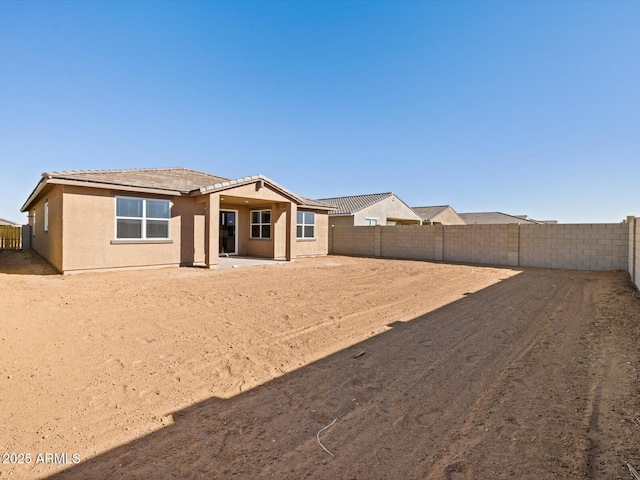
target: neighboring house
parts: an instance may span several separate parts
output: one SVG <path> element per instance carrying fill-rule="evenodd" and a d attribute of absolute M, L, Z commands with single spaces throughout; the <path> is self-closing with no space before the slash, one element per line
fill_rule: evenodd
<path fill-rule="evenodd" d="M 331 226 L 363 226 L 421 224 L 421 217 L 393 193 L 382 193 L 378 194 L 371 194 L 320 199 L 320 201 L 334 205 L 338 208 L 329 213 L 329 222 Z"/>
<path fill-rule="evenodd" d="M 531 224 L 550 223 L 553 221 L 542 222 L 531 219 L 526 215 L 510 215 L 499 212 L 478 212 L 476 213 L 460 213 L 459 215 L 468 225 L 477 224 Z"/>
<path fill-rule="evenodd" d="M 0 218 L 0 226 L 15 226 L 20 225 L 16 223 L 6 219 Z"/>
<path fill-rule="evenodd" d="M 536 220 L 532 219 L 527 215 L 516 215 L 516 217 L 535 222 L 541 224 L 556 224 L 559 222 L 556 220 Z"/>
<path fill-rule="evenodd" d="M 465 221 L 460 216 L 451 206 L 446 205 L 442 206 L 411 207 L 422 219 L 423 224 L 430 225 L 436 224 L 449 225 L 464 225 Z"/>
<path fill-rule="evenodd" d="M 60 272 L 70 272 L 100 269 L 203 265 L 213 268 L 218 262 L 219 255 L 246 255 L 267 258 L 289 260 L 304 256 L 326 255 L 328 251 L 328 212 L 333 206 L 298 196 L 264 176 L 258 175 L 232 180 L 184 168 L 153 168 L 141 169 L 45 173 L 21 209 L 29 214 L 29 222 L 32 227 L 32 248 L 42 255 Z"/>

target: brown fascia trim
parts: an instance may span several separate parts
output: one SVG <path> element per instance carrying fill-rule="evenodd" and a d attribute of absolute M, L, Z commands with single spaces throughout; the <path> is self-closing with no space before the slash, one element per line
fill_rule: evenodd
<path fill-rule="evenodd" d="M 40 181 L 21 209 L 21 213 L 27 211 L 38 196 L 47 185 L 65 185 L 104 189 L 111 190 L 124 191 L 142 193 L 176 196 L 180 196 L 183 194 L 179 191 L 145 187 L 139 187 L 122 185 L 87 181 L 74 180 L 46 177 Z"/>

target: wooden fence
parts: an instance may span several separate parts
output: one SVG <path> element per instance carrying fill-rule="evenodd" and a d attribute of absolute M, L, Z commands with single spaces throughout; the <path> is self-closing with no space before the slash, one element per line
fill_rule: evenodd
<path fill-rule="evenodd" d="M 0 250 L 21 250 L 21 226 L 4 226 L 0 225 Z"/>

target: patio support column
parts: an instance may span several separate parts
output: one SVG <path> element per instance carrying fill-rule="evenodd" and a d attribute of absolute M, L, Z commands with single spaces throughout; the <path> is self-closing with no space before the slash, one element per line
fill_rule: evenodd
<path fill-rule="evenodd" d="M 219 225 L 220 197 L 219 193 L 213 193 L 206 196 L 205 205 L 205 266 L 208 268 L 215 268 L 219 260 Z"/>
<path fill-rule="evenodd" d="M 288 202 L 286 209 L 287 232 L 286 245 L 286 255 L 285 257 L 287 261 L 295 261 L 296 257 L 297 231 L 297 205 L 292 202 Z"/>

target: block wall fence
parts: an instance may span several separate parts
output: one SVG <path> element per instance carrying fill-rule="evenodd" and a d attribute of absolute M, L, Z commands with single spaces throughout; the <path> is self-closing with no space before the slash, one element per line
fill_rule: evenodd
<path fill-rule="evenodd" d="M 640 219 L 629 217 L 626 223 L 608 224 L 559 224 L 453 225 L 449 226 L 437 225 L 378 226 L 374 227 L 353 226 L 335 226 L 330 228 L 329 254 L 439 261 L 509 266 L 553 268 L 584 270 L 628 270 L 637 286 L 640 281 Z"/>
<path fill-rule="evenodd" d="M 632 282 L 640 289 L 640 218 L 636 217 L 627 217 L 629 245 L 628 254 L 628 271 L 631 277 Z"/>

